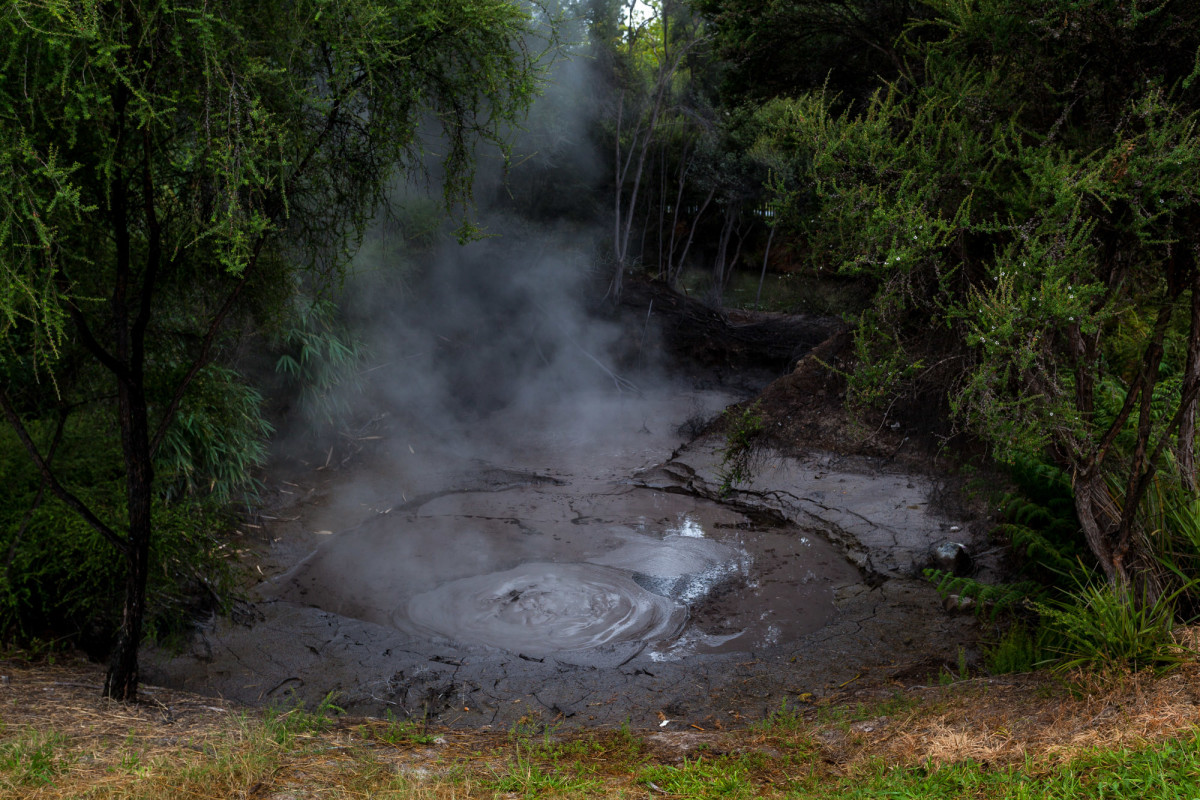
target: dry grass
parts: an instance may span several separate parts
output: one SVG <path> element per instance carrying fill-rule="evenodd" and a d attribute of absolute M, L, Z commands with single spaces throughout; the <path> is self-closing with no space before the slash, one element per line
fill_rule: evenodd
<path fill-rule="evenodd" d="M 943 687 L 912 690 L 920 695 L 920 701 L 907 715 L 875 720 L 873 724 L 851 726 L 851 734 L 840 737 L 830 756 L 846 767 L 872 757 L 902 764 L 930 763 L 945 764 L 972 760 L 991 767 L 1030 763 L 1051 767 L 1069 762 L 1093 748 L 1135 748 L 1160 742 L 1189 731 L 1200 723 L 1200 664 L 1190 663 L 1158 679 L 1147 674 L 1119 676 L 1102 681 L 1077 675 L 1074 680 L 1058 681 L 1045 674 L 974 679 Z"/>
<path fill-rule="evenodd" d="M 590 731 L 567 733 L 533 726 L 518 734 L 475 731 L 425 731 L 372 719 L 324 718 L 297 712 L 273 716 L 217 700 L 146 686 L 141 704 L 125 705 L 99 699 L 101 668 L 81 661 L 33 666 L 0 660 L 0 796 L 15 798 L 255 798 L 259 800 L 378 797 L 439 798 L 554 796 L 618 797 L 685 796 L 686 792 L 651 787 L 655 767 L 704 763 L 727 765 L 734 789 L 768 797 L 779 796 L 797 781 L 835 781 L 871 764 L 950 764 L 971 760 L 996 768 L 1020 763 L 1036 771 L 1050 771 L 1091 749 L 1149 746 L 1193 729 L 1200 718 L 1200 666 L 1189 664 L 1160 680 L 1129 676 L 1078 692 L 1043 675 L 972 680 L 943 687 L 866 690 L 833 703 L 777 716 L 771 723 L 734 731 Z"/>

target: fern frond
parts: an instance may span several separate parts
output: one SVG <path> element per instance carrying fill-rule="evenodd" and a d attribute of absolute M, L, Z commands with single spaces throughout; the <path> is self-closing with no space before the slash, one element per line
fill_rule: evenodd
<path fill-rule="evenodd" d="M 1043 587 L 1032 581 L 1025 581 L 1009 584 L 987 584 L 969 577 L 956 576 L 952 573 L 933 568 L 923 570 L 924 577 L 932 583 L 943 599 L 955 594 L 961 598 L 972 598 L 976 604 L 976 615 L 982 617 L 986 610 L 993 621 L 998 614 L 1020 607 L 1029 599 L 1040 597 L 1044 591 Z"/>

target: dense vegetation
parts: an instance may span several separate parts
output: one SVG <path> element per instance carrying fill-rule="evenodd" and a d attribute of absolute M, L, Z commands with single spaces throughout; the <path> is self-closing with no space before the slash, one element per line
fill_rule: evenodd
<path fill-rule="evenodd" d="M 21 497 L 34 512 L 52 494 L 42 515 L 78 514 L 121 563 L 124 605 L 104 693 L 132 700 L 138 687 L 137 659 L 153 551 L 186 531 L 166 525 L 162 504 L 184 489 L 210 485 L 218 502 L 248 484 L 266 428 L 258 417 L 257 396 L 227 364 L 239 336 L 284 325 L 296 294 L 337 276 L 395 174 L 425 168 L 417 127 L 432 124 L 443 136 L 441 165 L 447 209 L 470 196 L 475 142 L 496 141 L 530 101 L 537 77 L 529 11 L 504 0 L 441 2 L 194 3 L 165 0 L 16 1 L 0 12 L 0 406 L 12 433 L 5 450 L 21 449 L 36 469 Z M 28 519 L 9 529 L 9 554 L 62 522 Z M 90 473 L 78 475 L 87 445 L 86 436 L 108 457 Z M 64 585 L 41 586 L 41 606 L 56 604 Z M 10 609 L 36 587 L 9 584 Z"/>
<path fill-rule="evenodd" d="M 0 638 L 16 642 L 66 634 L 114 653 L 105 693 L 130 698 L 137 689 L 136 651 L 146 613 L 163 629 L 190 586 L 219 599 L 222 569 L 208 524 L 251 487 L 270 429 L 240 351 L 268 352 L 297 389 L 319 397 L 331 369 L 355 356 L 320 288 L 341 273 L 397 174 L 425 170 L 419 127 L 440 128 L 445 212 L 461 211 L 471 197 L 476 142 L 504 143 L 536 93 L 540 44 L 564 18 L 582 20 L 563 47 L 588 72 L 587 144 L 600 152 L 601 177 L 587 184 L 562 154 L 582 143 L 551 142 L 509 177 L 506 199 L 528 217 L 594 223 L 606 231 L 602 259 L 611 298 L 637 273 L 700 292 L 719 308 L 737 283 L 760 306 L 767 274 L 847 288 L 825 307 L 855 323 L 848 402 L 887 417 L 932 407 L 1019 472 L 1004 535 L 1028 573 L 1005 596 L 1040 603 L 1034 624 L 1079 631 L 1073 610 L 1107 608 L 1161 628 L 1197 609 L 1196 409 L 1200 390 L 1200 10 L 1181 0 L 1145 4 L 1102 1 L 663 0 L 651 4 L 582 0 L 550 9 L 501 0 L 336 0 L 280 4 L 167 0 L 16 0 L 0 12 L 0 406 L 8 423 L 0 453 L 10 491 L 1 504 Z M 1039 594 L 1068 573 L 1079 586 L 1061 597 Z"/>
<path fill-rule="evenodd" d="M 644 192 L 650 244 L 637 258 L 614 246 L 618 268 L 636 261 L 669 280 L 680 279 L 677 240 L 686 233 L 682 262 L 696 230 L 706 224 L 712 300 L 718 303 L 742 253 L 753 251 L 766 271 L 773 245 L 793 272 L 851 282 L 867 293 L 868 302 L 832 309 L 856 321 L 848 397 L 851 406 L 920 426 L 920 409 L 939 408 L 953 429 L 984 441 L 998 461 L 1059 476 L 1051 484 L 1067 486 L 1070 534 L 1054 548 L 1009 539 L 1020 557 L 1052 569 L 1010 596 L 1028 598 L 1034 585 L 1075 586 L 1080 607 L 1097 611 L 1106 603 L 1136 621 L 1190 613 L 1196 606 L 1196 413 L 1200 384 L 1200 199 L 1195 184 L 1200 171 L 1200 19 L 1192 4 L 1090 2 L 753 2 L 664 4 L 658 34 L 620 40 L 632 75 L 648 52 L 658 72 L 642 71 L 643 120 L 624 146 L 658 151 L 649 171 L 676 178 Z M 639 202 L 639 171 L 623 177 L 626 206 Z M 660 128 L 657 148 L 636 139 Z M 692 216 L 686 229 L 672 216 L 682 208 Z M 1066 619 L 1043 604 L 1042 619 Z"/>

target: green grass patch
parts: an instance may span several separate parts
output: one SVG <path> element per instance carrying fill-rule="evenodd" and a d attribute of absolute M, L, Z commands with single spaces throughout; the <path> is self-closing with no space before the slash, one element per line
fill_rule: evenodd
<path fill-rule="evenodd" d="M 930 765 L 902 768 L 879 761 L 873 762 L 852 777 L 795 797 L 800 798 L 834 796 L 848 800 L 886 797 L 939 799 L 982 798 L 989 800 L 1081 800 L 1085 798 L 1138 798 L 1142 800 L 1194 800 L 1200 791 L 1200 739 L 1193 735 L 1142 749 L 1095 750 L 1064 765 L 1051 768 L 1041 768 L 1035 763 L 996 769 L 971 761 L 938 766 Z"/>
<path fill-rule="evenodd" d="M 12 788 L 21 787 L 40 787 L 52 784 L 57 774 L 68 765 L 70 759 L 61 752 L 67 741 L 66 737 L 56 732 L 43 732 L 31 730 L 5 742 L 0 742 L 0 787 Z"/>
<path fill-rule="evenodd" d="M 702 757 L 694 760 L 684 760 L 680 766 L 664 765 L 646 767 L 640 772 L 639 783 L 653 790 L 683 797 L 705 799 L 747 798 L 755 795 L 754 786 L 750 778 L 750 771 L 740 758 L 721 758 L 707 759 Z"/>

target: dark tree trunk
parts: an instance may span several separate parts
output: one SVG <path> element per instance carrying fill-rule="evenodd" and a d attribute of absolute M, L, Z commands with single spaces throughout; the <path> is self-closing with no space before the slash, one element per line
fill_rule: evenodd
<path fill-rule="evenodd" d="M 122 382 L 119 397 L 120 424 L 126 469 L 129 531 L 129 546 L 125 553 L 126 575 L 122 620 L 111 658 L 103 692 L 104 696 L 125 701 L 136 700 L 139 679 L 138 654 L 144 618 L 152 522 L 151 517 L 153 494 L 153 465 L 150 452 L 147 407 L 143 388 Z"/>
<path fill-rule="evenodd" d="M 735 203 L 731 203 L 725 207 L 724 219 L 719 238 L 716 257 L 713 264 L 712 283 L 709 293 L 709 302 L 718 309 L 723 306 L 723 293 L 726 281 L 727 260 L 729 243 L 733 236 L 734 228 L 737 218 L 739 206 Z"/>
<path fill-rule="evenodd" d="M 1182 489 L 1195 493 L 1198 488 L 1195 455 L 1195 437 L 1197 417 L 1197 398 L 1193 397 L 1188 401 L 1184 402 L 1183 415 L 1177 440 L 1176 455 Z M 1193 267 L 1191 285 L 1190 326 L 1188 346 L 1182 391 L 1186 393 L 1200 381 L 1200 269 Z"/>
<path fill-rule="evenodd" d="M 1120 524 L 1121 515 L 1110 495 L 1102 473 L 1097 469 L 1076 476 L 1074 489 L 1076 510 L 1086 542 L 1102 568 L 1110 583 L 1124 585 L 1128 584 L 1128 577 L 1124 570 L 1124 565 L 1114 558 L 1114 540 Z"/>

